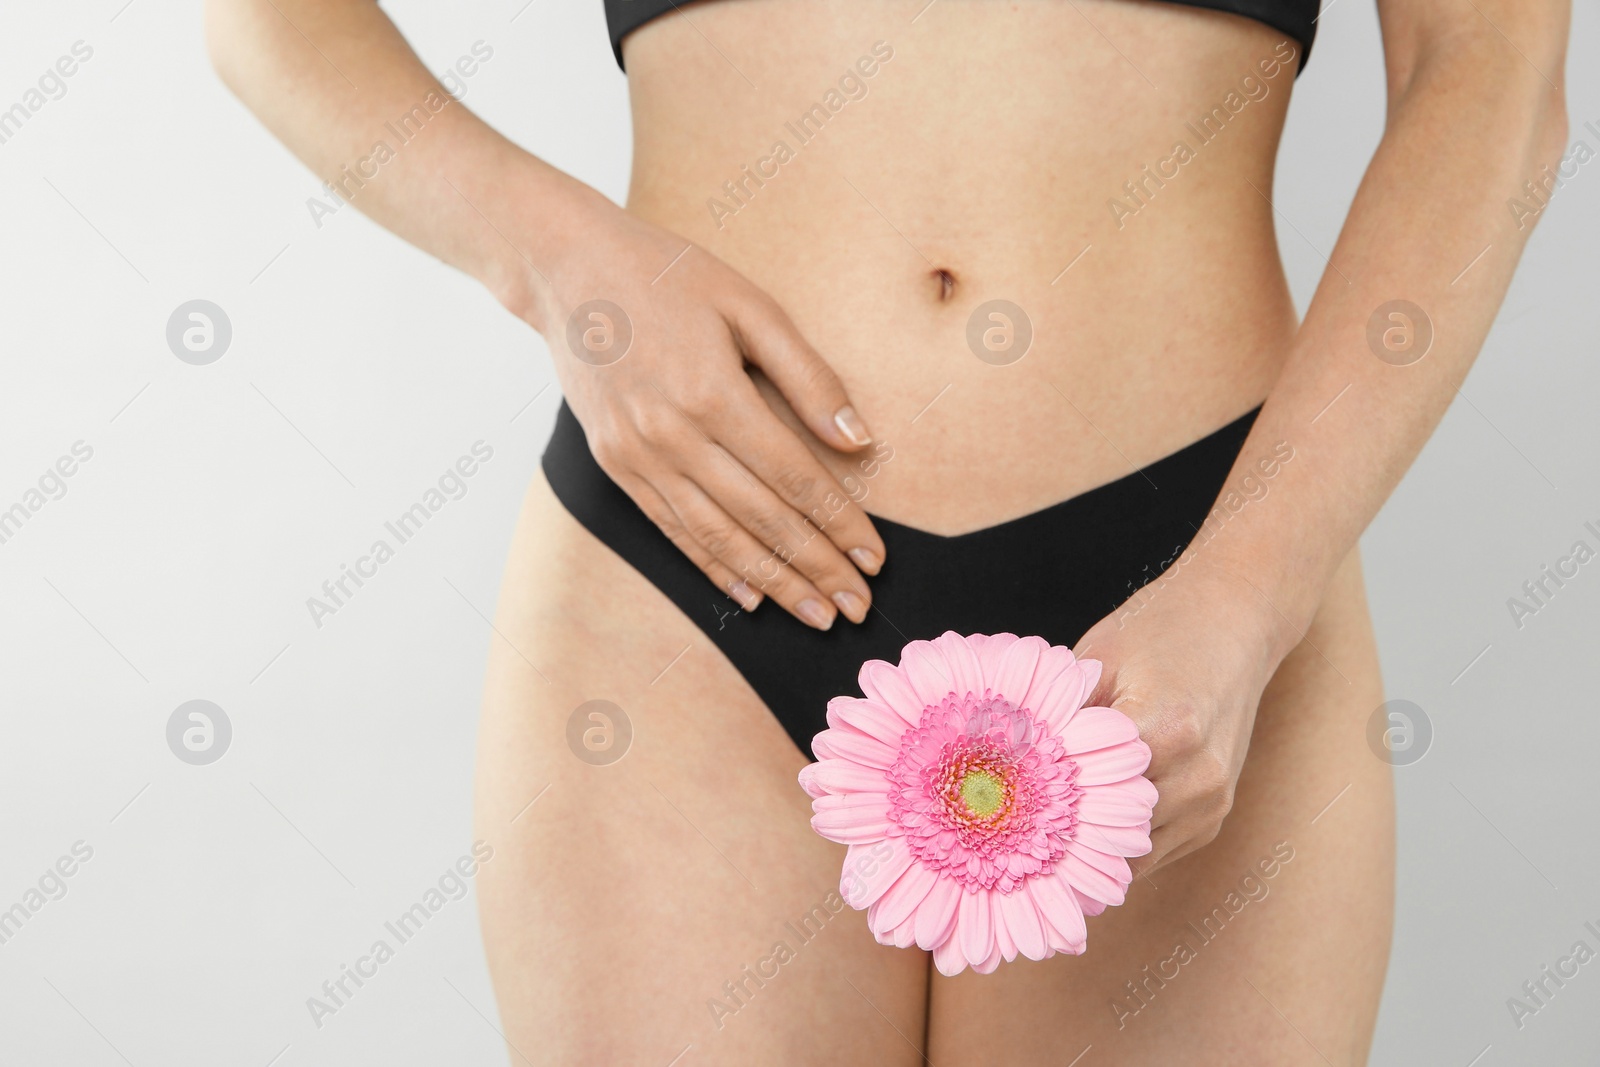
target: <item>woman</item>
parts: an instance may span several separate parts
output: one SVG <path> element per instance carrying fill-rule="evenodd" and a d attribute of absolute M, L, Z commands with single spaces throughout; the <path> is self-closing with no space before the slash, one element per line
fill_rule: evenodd
<path fill-rule="evenodd" d="M 1382 693 L 1356 541 L 1442 416 L 1493 320 L 1528 232 L 1503 206 L 1563 150 L 1566 4 L 1482 0 L 1382 3 L 1390 120 L 1304 322 L 1297 322 L 1274 243 L 1273 161 L 1292 84 L 1313 40 L 1315 4 L 1090 0 L 844 2 L 615 0 L 607 14 L 634 105 L 634 172 L 626 210 L 536 160 L 452 102 L 370 180 L 343 191 L 380 223 L 475 277 L 547 339 L 568 402 L 518 525 L 499 606 L 482 727 L 476 819 L 496 854 L 480 876 L 481 922 L 512 1057 L 530 1063 L 1054 1063 L 1363 1063 L 1371 1040 L 1390 938 L 1394 830 L 1389 766 L 1365 740 Z M 835 907 L 842 850 L 810 831 L 807 798 L 795 783 L 828 696 L 846 692 L 861 662 L 945 631 L 1036 633 L 1106 665 L 1096 697 L 1137 722 L 1161 799 L 1126 903 L 1090 921 L 1092 952 L 943 978 L 923 951 L 876 945 L 858 912 Z M 210 0 L 207 25 L 218 70 L 272 130 L 329 181 L 439 87 L 376 5 L 350 0 Z"/>

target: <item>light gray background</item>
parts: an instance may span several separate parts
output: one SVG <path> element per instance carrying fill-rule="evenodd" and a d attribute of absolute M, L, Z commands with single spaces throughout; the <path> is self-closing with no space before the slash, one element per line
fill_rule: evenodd
<path fill-rule="evenodd" d="M 222 88 L 205 58 L 197 2 L 6 5 L 0 16 L 0 109 L 81 38 L 95 54 L 0 152 L 0 345 L 0 509 L 11 505 L 80 438 L 94 455 L 0 552 L 0 909 L 11 906 L 79 839 L 94 855 L 0 952 L 0 1062 L 22 1064 L 489 1064 L 505 1062 L 470 898 L 452 903 L 319 1030 L 305 1004 L 467 850 L 476 707 L 498 577 L 518 504 L 549 430 L 557 395 L 543 343 L 478 288 L 347 209 L 316 227 L 305 204 L 320 185 Z M 1590 163 L 1552 204 L 1464 394 L 1363 543 L 1389 694 L 1424 707 L 1436 732 L 1427 758 L 1401 770 L 1398 930 L 1373 1063 L 1595 1064 L 1600 962 L 1591 963 L 1519 1032 L 1505 1001 L 1600 922 L 1600 853 L 1594 833 L 1600 562 L 1590 564 L 1519 631 L 1505 602 L 1600 520 L 1594 248 L 1600 235 L 1600 163 Z M 468 84 L 466 102 L 529 149 L 620 200 L 630 160 L 625 82 L 610 58 L 599 1 L 409 2 L 386 5 L 434 71 L 485 40 L 495 55 Z M 1296 87 L 1276 190 L 1280 242 L 1303 309 L 1384 121 L 1381 51 L 1371 0 L 1340 0 L 1325 13 L 1312 62 Z M 480 438 L 495 457 L 336 617 L 315 629 L 304 604 Z M 234 724 L 231 751 L 207 768 L 180 763 L 164 741 L 172 709 L 196 697 L 218 702 Z M 164 342 L 170 312 L 195 297 L 217 302 L 232 320 L 232 348 L 210 367 L 180 363 Z M 1600 149 L 1600 82 L 1591 63 L 1598 16 L 1580 2 L 1571 69 L 1572 136 Z"/>

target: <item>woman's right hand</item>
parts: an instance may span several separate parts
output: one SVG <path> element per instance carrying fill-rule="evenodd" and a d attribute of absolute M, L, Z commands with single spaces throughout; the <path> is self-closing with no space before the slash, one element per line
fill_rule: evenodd
<path fill-rule="evenodd" d="M 596 191 L 525 153 L 452 99 L 442 111 L 430 102 L 448 97 L 379 6 L 360 0 L 207 0 L 207 43 L 220 75 L 285 143 L 359 209 L 396 234 L 482 280 L 504 305 L 546 335 L 566 395 L 601 466 L 714 582 L 748 610 L 768 595 L 811 626 L 827 630 L 839 612 L 862 621 L 871 598 L 862 574 L 877 574 L 885 549 L 870 521 L 808 447 L 759 394 L 745 364 L 760 368 L 822 444 L 848 454 L 871 443 L 839 380 L 772 299 L 730 267 L 681 238 L 629 215 Z M 391 116 L 411 114 L 428 99 L 427 136 L 408 141 L 402 152 L 378 159 L 381 181 L 366 169 Z M 620 316 L 593 305 L 607 300 Z"/>
<path fill-rule="evenodd" d="M 760 394 L 745 365 L 760 368 L 818 440 L 843 453 L 859 451 L 872 441 L 837 376 L 773 299 L 729 266 L 683 238 L 630 215 L 602 196 L 583 197 L 579 247 L 542 269 L 524 261 L 522 283 L 497 286 L 503 302 L 546 336 L 564 393 L 600 466 L 715 584 L 749 611 L 769 596 L 809 626 L 828 630 L 838 612 L 861 623 L 871 603 L 864 575 L 878 574 L 886 549 L 866 513 Z"/>

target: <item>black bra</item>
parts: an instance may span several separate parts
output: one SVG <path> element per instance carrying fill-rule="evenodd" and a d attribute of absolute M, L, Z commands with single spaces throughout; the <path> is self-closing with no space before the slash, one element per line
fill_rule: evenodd
<path fill-rule="evenodd" d="M 1173 0 L 1184 5 L 1231 13 L 1253 19 L 1280 31 L 1299 42 L 1301 69 L 1309 54 L 1315 34 L 1320 0 Z M 683 6 L 673 0 L 603 0 L 611 41 L 619 67 L 623 67 L 622 40 L 629 33 L 648 22 Z"/>

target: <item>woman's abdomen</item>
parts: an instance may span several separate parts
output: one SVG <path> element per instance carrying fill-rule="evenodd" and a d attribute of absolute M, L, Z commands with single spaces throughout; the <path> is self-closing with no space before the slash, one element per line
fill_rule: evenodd
<path fill-rule="evenodd" d="M 932 532 L 955 533 L 995 524 L 1108 481 L 1201 437 L 1259 403 L 1274 377 L 1296 322 L 1276 250 L 1270 202 L 1272 163 L 1296 63 L 1293 43 L 1261 24 L 1235 16 L 1137 0 L 1003 4 L 979 0 L 854 5 L 753 0 L 714 0 L 646 25 L 625 42 L 636 126 L 630 210 L 674 230 L 736 267 L 774 296 L 840 375 L 876 435 L 895 449 L 872 486 L 868 510 Z"/>

